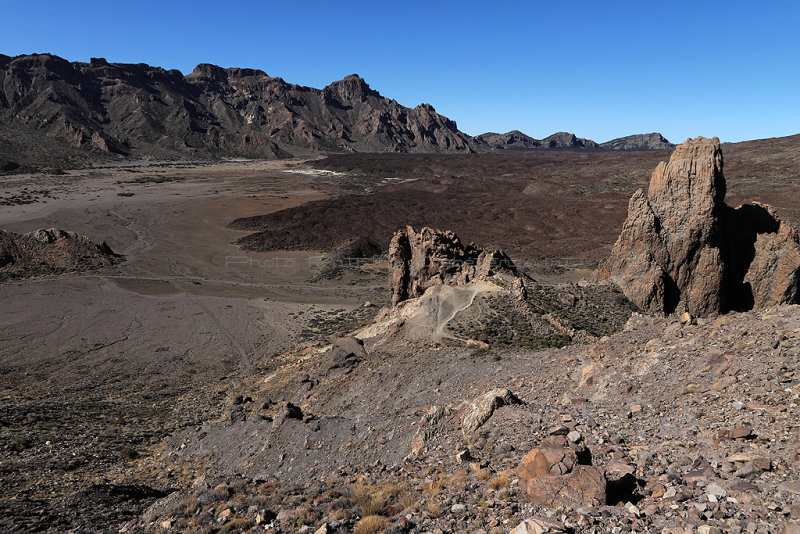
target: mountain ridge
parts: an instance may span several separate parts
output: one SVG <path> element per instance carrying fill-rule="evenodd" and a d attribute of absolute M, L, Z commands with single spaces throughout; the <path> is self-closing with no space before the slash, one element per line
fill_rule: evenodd
<path fill-rule="evenodd" d="M 538 141 L 518 131 L 472 137 L 458 129 L 457 122 L 440 114 L 427 102 L 410 109 L 382 95 L 355 73 L 319 89 L 293 84 L 258 69 L 218 66 L 202 62 L 189 74 L 140 63 L 111 63 L 102 58 L 91 58 L 88 63 L 70 61 L 48 53 L 14 56 L 0 55 L 0 167 L 7 172 L 56 162 L 58 167 L 79 164 L 83 160 L 97 158 L 139 157 L 172 159 L 177 157 L 206 158 L 224 157 L 283 158 L 333 152 L 425 152 L 482 153 L 515 148 L 530 149 L 587 150 L 618 149 L 614 142 L 599 144 L 563 131 Z"/>

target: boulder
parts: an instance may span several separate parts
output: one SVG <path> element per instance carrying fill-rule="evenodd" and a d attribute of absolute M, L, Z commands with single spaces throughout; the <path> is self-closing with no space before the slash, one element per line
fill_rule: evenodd
<path fill-rule="evenodd" d="M 352 336 L 347 336 L 334 339 L 332 345 L 329 356 L 329 360 L 325 374 L 328 374 L 337 369 L 347 370 L 355 366 L 366 358 L 367 354 L 362 340 Z"/>
<path fill-rule="evenodd" d="M 484 394 L 470 402 L 466 411 L 461 420 L 462 431 L 465 435 L 475 431 L 489 419 L 497 408 L 508 405 L 522 403 L 509 389 L 503 388 L 496 388 Z"/>
<path fill-rule="evenodd" d="M 593 506 L 606 504 L 607 483 L 604 473 L 599 469 L 591 465 L 591 453 L 584 447 L 571 444 L 562 436 L 552 436 L 542 442 L 540 446 L 529 451 L 516 469 L 520 487 L 527 501 L 542 506 L 553 508 L 564 506 L 576 509 L 585 506 Z"/>
<path fill-rule="evenodd" d="M 545 534 L 550 533 L 554 534 L 567 532 L 566 527 L 562 524 L 552 520 L 543 518 L 530 518 L 532 519 L 527 519 L 517 525 L 515 528 L 511 530 L 510 534 Z"/>
<path fill-rule="evenodd" d="M 642 309 L 654 313 L 665 314 L 687 312 L 694 317 L 794 302 L 798 300 L 797 281 L 800 264 L 800 248 L 797 231 L 779 219 L 771 208 L 757 204 L 745 205 L 733 210 L 724 203 L 726 184 L 723 173 L 723 159 L 719 140 L 699 137 L 687 141 L 675 149 L 668 163 L 661 162 L 653 172 L 647 194 L 640 189 L 630 199 L 627 218 L 609 257 L 593 276 L 597 281 L 609 279 L 621 287 L 627 298 Z"/>
<path fill-rule="evenodd" d="M 475 279 L 484 279 L 499 273 L 517 274 L 516 268 L 510 258 L 500 250 L 485 251 L 472 244 L 464 246 L 454 232 L 437 230 L 425 227 L 418 231 L 414 230 L 410 225 L 394 234 L 389 247 L 389 274 L 393 306 L 405 300 L 421 296 L 427 288 L 437 284 L 464 285 Z"/>

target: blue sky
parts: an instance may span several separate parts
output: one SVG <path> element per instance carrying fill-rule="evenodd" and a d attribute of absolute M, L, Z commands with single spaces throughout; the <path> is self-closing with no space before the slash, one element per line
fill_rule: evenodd
<path fill-rule="evenodd" d="M 659 131 L 675 143 L 700 134 L 735 141 L 800 133 L 800 2 L 667 2 L 623 1 L 433 2 L 242 2 L 196 1 L 82 2 L 0 0 L 5 21 L 0 37 L 0 52 L 9 55 L 47 51 L 76 62 L 102 56 L 113 62 L 142 62 L 189 72 L 200 62 L 258 68 L 291 82 L 320 88 L 351 73 L 359 73 L 373 88 L 407 106 L 428 102 L 470 134 L 518 129 L 539 139 L 557 131 L 569 131 L 600 142 L 624 135 Z"/>

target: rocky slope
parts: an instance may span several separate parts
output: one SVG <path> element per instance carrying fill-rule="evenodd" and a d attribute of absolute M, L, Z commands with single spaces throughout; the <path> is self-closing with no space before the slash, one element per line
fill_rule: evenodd
<path fill-rule="evenodd" d="M 719 140 L 699 137 L 679 145 L 667 163 L 661 162 L 653 173 L 647 195 L 640 189 L 631 197 L 627 218 L 610 257 L 598 271 L 597 279 L 611 279 L 620 286 L 628 297 L 641 308 L 656 313 L 686 312 L 696 316 L 797 302 L 800 267 L 800 240 L 796 229 L 790 224 L 780 221 L 771 207 L 758 204 L 744 205 L 734 209 L 725 204 L 726 184 L 723 172 L 723 160 Z"/>
<path fill-rule="evenodd" d="M 126 528 L 129 532 L 197 529 L 277 532 L 478 532 L 504 534 L 510 531 L 591 533 L 620 532 L 792 532 L 800 515 L 796 407 L 800 380 L 796 364 L 800 315 L 795 306 L 729 315 L 697 324 L 633 315 L 621 332 L 586 344 L 542 351 L 505 349 L 499 344 L 478 352 L 457 344 L 392 336 L 393 342 L 336 340 L 329 347 L 308 349 L 282 356 L 283 367 L 267 376 L 257 376 L 231 401 L 229 422 L 198 427 L 173 438 L 160 460 L 162 466 L 196 462 L 214 466 L 188 489 L 156 503 L 146 515 Z"/>
<path fill-rule="evenodd" d="M 9 277 L 13 278 L 77 271 L 86 271 L 110 266 L 120 261 L 121 257 L 114 253 L 106 243 L 96 244 L 84 235 L 52 228 L 24 234 L 17 234 L 0 230 L 0 280 Z"/>

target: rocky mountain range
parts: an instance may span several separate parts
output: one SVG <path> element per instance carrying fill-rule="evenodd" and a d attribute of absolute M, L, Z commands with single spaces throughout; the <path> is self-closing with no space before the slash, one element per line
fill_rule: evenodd
<path fill-rule="evenodd" d="M 501 134 L 488 133 L 473 138 L 458 129 L 456 122 L 439 114 L 429 103 L 410 108 L 382 96 L 355 73 L 320 90 L 292 84 L 259 70 L 199 64 L 190 75 L 144 64 L 111 63 L 95 57 L 89 63 L 71 62 L 51 54 L 36 54 L 11 57 L 0 54 L 0 171 L 9 172 L 25 167 L 68 166 L 87 159 L 124 156 L 159 158 L 190 157 L 238 157 L 279 158 L 329 152 L 455 152 L 478 153 L 509 149 L 640 150 L 672 148 L 659 133 L 620 139 L 601 145 L 562 131 L 539 141 L 517 131 Z"/>
<path fill-rule="evenodd" d="M 558 132 L 540 140 L 535 139 L 517 130 L 513 130 L 504 134 L 490 132 L 479 135 L 475 139 L 485 144 L 490 151 L 511 150 L 526 150 L 545 149 L 568 150 L 600 150 L 600 145 L 590 139 L 579 138 L 572 133 L 564 132 Z"/>

